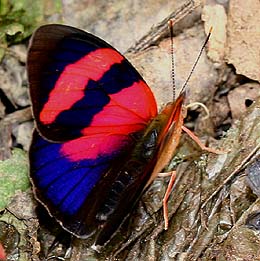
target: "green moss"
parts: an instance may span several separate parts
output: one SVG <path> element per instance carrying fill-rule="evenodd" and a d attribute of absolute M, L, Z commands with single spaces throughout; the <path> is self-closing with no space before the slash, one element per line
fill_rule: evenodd
<path fill-rule="evenodd" d="M 12 156 L 10 159 L 4 161 L 0 161 L 0 210 L 6 207 L 6 206 L 10 201 L 12 197 L 17 190 L 24 191 L 30 187 L 28 176 L 28 167 L 27 154 L 23 150 L 19 149 L 14 149 Z"/>
<path fill-rule="evenodd" d="M 9 45 L 20 42 L 31 35 L 34 29 L 41 24 L 43 24 L 46 17 L 61 11 L 61 0 L 50 1 L 34 0 L 0 0 L 0 61 L 4 54 L 4 51 Z"/>

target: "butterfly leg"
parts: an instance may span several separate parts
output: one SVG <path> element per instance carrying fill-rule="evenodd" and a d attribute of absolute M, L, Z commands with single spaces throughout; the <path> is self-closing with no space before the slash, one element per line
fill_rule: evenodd
<path fill-rule="evenodd" d="M 159 176 L 163 176 L 163 177 L 171 175 L 170 181 L 169 183 L 163 199 L 163 210 L 164 222 L 165 224 L 164 229 L 167 230 L 168 228 L 169 219 L 168 218 L 168 207 L 167 203 L 176 178 L 176 171 L 172 171 L 168 173 L 160 173 Z"/>
<path fill-rule="evenodd" d="M 202 150 L 207 151 L 211 153 L 218 154 L 224 154 L 228 153 L 226 151 L 218 150 L 211 148 L 205 146 L 194 133 L 184 126 L 182 126 L 182 130 L 186 132 L 198 145 Z"/>

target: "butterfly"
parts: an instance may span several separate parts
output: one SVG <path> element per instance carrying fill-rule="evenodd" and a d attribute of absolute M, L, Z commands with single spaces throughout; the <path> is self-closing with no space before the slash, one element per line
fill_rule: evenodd
<path fill-rule="evenodd" d="M 48 211 L 50 215 L 56 218 L 63 228 L 79 238 L 87 238 L 95 234 L 95 245 L 104 245 L 112 236 L 137 202 L 145 188 L 150 184 L 171 158 L 179 142 L 183 124 L 183 105 L 185 98 L 185 91 L 181 92 L 175 101 L 168 103 L 162 111 L 158 113 L 155 99 L 149 87 L 140 75 L 124 56 L 103 40 L 91 34 L 69 26 L 54 24 L 42 26 L 35 31 L 31 39 L 29 47 L 27 66 L 33 114 L 36 124 L 29 153 L 30 165 L 30 177 L 36 198 Z"/>

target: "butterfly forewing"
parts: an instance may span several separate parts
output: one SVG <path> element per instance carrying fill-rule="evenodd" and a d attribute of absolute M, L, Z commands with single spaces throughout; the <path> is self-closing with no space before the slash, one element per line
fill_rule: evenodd
<path fill-rule="evenodd" d="M 88 33 L 72 27 L 59 25 L 47 25 L 39 28 L 34 34 L 30 44 L 28 59 L 28 73 L 33 110 L 38 129 L 43 136 L 50 140 L 57 141 L 67 141 L 84 135 L 87 127 L 101 127 L 128 125 L 130 129 L 124 131 L 127 133 L 144 128 L 150 118 L 155 116 L 157 112 L 155 100 L 149 88 L 137 72 L 124 57 L 113 48 L 102 40 Z M 124 118 L 130 119 L 125 123 Z M 100 121 L 101 117 L 106 122 Z M 137 125 L 133 129 L 131 125 Z"/>

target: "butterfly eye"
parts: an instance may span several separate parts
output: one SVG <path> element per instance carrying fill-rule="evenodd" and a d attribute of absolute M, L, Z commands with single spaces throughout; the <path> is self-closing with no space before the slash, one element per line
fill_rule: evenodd
<path fill-rule="evenodd" d="M 143 155 L 142 153 L 143 158 L 147 159 L 151 158 L 151 157 L 154 153 L 157 146 L 157 140 L 158 134 L 156 129 L 153 129 L 146 139 L 143 144 Z"/>

